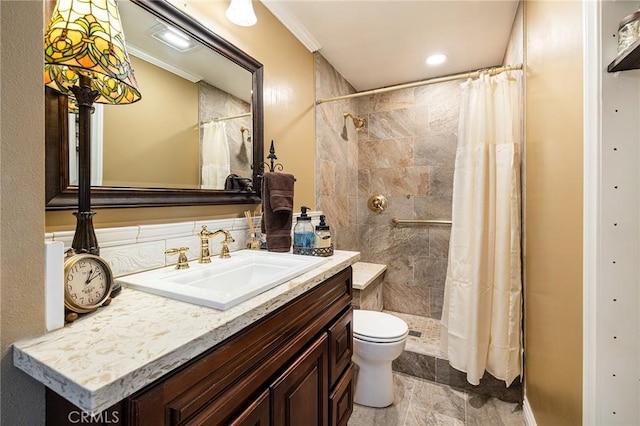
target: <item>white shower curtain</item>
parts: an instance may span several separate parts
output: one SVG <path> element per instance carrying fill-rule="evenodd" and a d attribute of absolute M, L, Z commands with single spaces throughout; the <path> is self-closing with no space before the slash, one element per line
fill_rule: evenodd
<path fill-rule="evenodd" d="M 454 175 L 452 224 L 442 320 L 441 347 L 453 367 L 467 373 L 467 380 L 477 386 L 485 371 L 509 384 L 522 373 L 522 345 L 521 314 L 522 306 L 520 205 L 521 201 L 520 178 L 521 128 L 522 117 L 521 70 L 491 77 L 485 74 L 462 84 L 462 102 L 459 121 L 459 133 Z"/>
<path fill-rule="evenodd" d="M 226 126 L 224 122 L 208 122 L 203 125 L 204 127 L 202 147 L 202 178 L 201 187 L 204 189 L 224 189 L 225 181 L 230 172 L 230 162 L 229 147 L 226 132 Z"/>

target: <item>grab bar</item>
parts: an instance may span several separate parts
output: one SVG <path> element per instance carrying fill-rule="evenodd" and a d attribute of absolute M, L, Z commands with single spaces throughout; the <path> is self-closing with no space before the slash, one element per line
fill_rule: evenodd
<path fill-rule="evenodd" d="M 393 225 L 407 224 L 428 225 L 451 225 L 453 221 L 449 220 L 436 220 L 414 219 L 401 219 L 393 218 L 391 221 Z"/>

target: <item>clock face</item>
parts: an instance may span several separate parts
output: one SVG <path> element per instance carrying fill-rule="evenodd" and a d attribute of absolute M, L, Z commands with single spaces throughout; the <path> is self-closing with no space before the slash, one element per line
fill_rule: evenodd
<path fill-rule="evenodd" d="M 72 259 L 65 267 L 65 294 L 68 307 L 76 311 L 89 310 L 94 309 L 104 302 L 109 295 L 111 288 L 112 276 L 108 266 L 103 260 L 96 256 L 90 255 L 79 255 L 76 259 Z"/>

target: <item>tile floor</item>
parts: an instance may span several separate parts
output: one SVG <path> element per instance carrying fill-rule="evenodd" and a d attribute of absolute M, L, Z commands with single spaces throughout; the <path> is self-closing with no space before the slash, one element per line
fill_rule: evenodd
<path fill-rule="evenodd" d="M 356 405 L 347 426 L 432 426 L 448 425 L 489 426 L 525 426 L 522 410 L 520 404 L 504 402 L 494 398 L 486 398 L 469 393 L 455 390 L 450 387 L 400 373 L 394 372 L 395 402 L 388 408 L 373 408 Z"/>
<path fill-rule="evenodd" d="M 421 316 L 395 312 L 383 311 L 403 319 L 409 327 L 410 331 L 421 333 L 420 336 L 409 334 L 405 348 L 406 351 L 442 358 L 446 357 L 440 353 L 440 321 L 432 318 Z"/>

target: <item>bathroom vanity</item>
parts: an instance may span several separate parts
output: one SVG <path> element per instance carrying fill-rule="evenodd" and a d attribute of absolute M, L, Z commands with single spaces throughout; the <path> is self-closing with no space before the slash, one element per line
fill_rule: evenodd
<path fill-rule="evenodd" d="M 98 424 L 145 425 L 253 425 L 257 424 L 326 425 L 345 425 L 350 415 L 353 402 L 352 343 L 352 264 L 358 261 L 360 253 L 337 251 L 329 262 L 234 307 L 223 312 L 125 288 L 112 305 L 61 329 L 32 340 L 17 343 L 14 348 L 14 364 L 47 386 L 47 425 L 77 424 L 83 412 L 93 412 Z"/>

